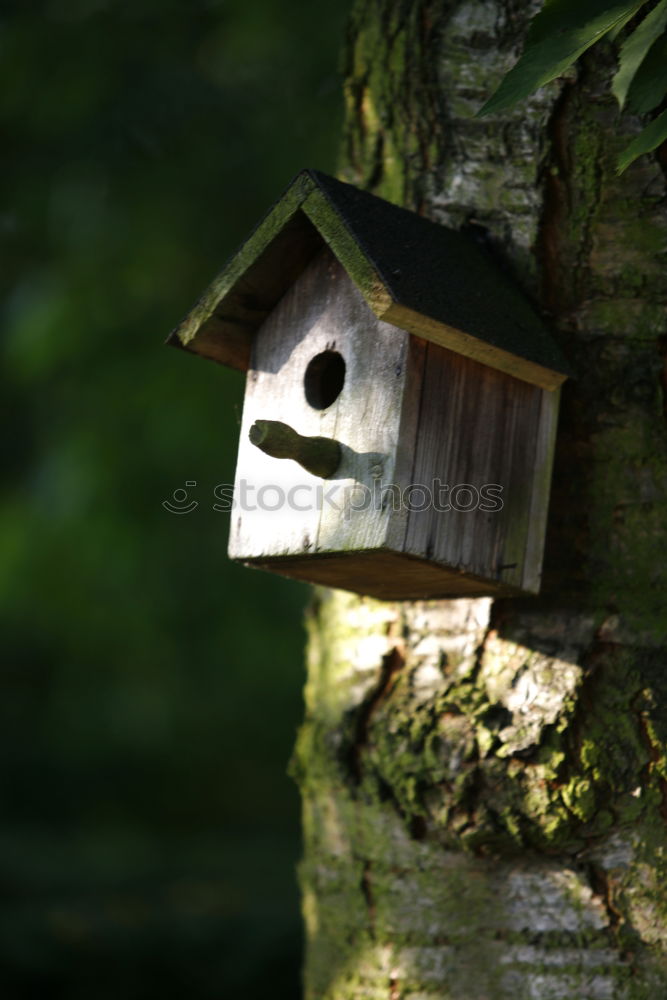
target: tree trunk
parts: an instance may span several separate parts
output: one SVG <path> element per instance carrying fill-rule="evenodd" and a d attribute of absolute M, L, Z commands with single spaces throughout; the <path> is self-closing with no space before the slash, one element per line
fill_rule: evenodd
<path fill-rule="evenodd" d="M 470 226 L 547 315 L 578 376 L 564 389 L 542 595 L 537 600 L 386 603 L 318 590 L 310 618 L 310 647 L 305 719 L 293 761 L 304 800 L 305 855 L 301 870 L 307 938 L 306 995 L 310 1000 L 446 1000 L 649 998 L 667 996 L 667 753 L 667 518 L 666 403 L 667 201 L 661 157 L 643 158 L 618 179 L 614 157 L 639 124 L 631 119 L 620 128 L 608 84 L 615 63 L 611 47 L 597 46 L 576 71 L 553 83 L 512 112 L 481 120 L 471 118 L 515 59 L 529 19 L 539 5 L 515 0 L 362 0 L 351 17 L 345 70 L 346 122 L 342 177 L 451 226 Z"/>

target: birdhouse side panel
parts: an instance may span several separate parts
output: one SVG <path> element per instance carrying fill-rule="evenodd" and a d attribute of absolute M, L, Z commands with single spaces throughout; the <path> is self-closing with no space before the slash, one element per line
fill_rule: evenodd
<path fill-rule="evenodd" d="M 544 390 L 434 344 L 427 345 L 413 481 L 431 492 L 432 503 L 422 511 L 411 507 L 405 550 L 462 572 L 489 580 L 491 593 L 495 585 L 522 588 L 530 514 L 534 513 L 533 496 L 537 443 Z"/>
<path fill-rule="evenodd" d="M 559 388 L 551 392 L 542 392 L 541 408 L 535 448 L 531 505 L 528 517 L 526 546 L 522 582 L 523 589 L 532 593 L 539 592 L 542 576 L 542 568 L 547 527 L 547 521 L 555 448 L 561 390 Z"/>

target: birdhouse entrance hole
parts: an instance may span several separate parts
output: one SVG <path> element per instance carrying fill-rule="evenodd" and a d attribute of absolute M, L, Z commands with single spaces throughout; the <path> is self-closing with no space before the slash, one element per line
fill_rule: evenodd
<path fill-rule="evenodd" d="M 332 350 L 325 350 L 314 357 L 307 366 L 304 377 L 304 387 L 306 399 L 310 406 L 319 410 L 324 410 L 333 404 L 340 394 L 344 386 L 346 369 L 345 361 L 339 352 Z"/>

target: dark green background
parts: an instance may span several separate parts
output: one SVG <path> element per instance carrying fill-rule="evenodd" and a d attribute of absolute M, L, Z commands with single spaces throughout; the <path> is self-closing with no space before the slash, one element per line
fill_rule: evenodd
<path fill-rule="evenodd" d="M 334 170 L 341 110 L 336 62 L 347 4 L 314 4 L 305 0 L 45 0 L 4 2 L 0 11 L 2 158 L 2 388 L 6 479 L 0 521 L 2 645 L 0 810 L 0 993 L 4 999 L 297 997 L 301 933 L 294 870 L 298 854 L 298 797 L 285 772 L 301 710 L 303 616 L 308 588 L 231 565 L 226 558 L 227 516 L 212 511 L 214 485 L 232 481 L 244 378 L 161 344 L 164 338 L 291 177 L 304 165 Z M 160 504 L 188 480 L 196 480 L 194 513 L 172 516 Z"/>

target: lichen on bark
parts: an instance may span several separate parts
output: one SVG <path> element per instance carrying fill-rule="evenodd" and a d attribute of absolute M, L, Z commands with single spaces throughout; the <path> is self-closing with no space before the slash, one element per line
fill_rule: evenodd
<path fill-rule="evenodd" d="M 305 854 L 301 870 L 307 933 L 306 995 L 313 1000 L 464 998 L 636 998 L 661 996 L 667 985 L 667 833 L 667 569 L 667 431 L 665 411 L 667 197 L 659 157 L 647 157 L 617 179 L 615 155 L 624 142 L 608 89 L 614 51 L 598 46 L 575 72 L 551 84 L 515 110 L 483 121 L 471 118 L 515 57 L 535 2 L 365 0 L 354 5 L 345 63 L 347 112 L 341 176 L 447 224 L 472 228 L 547 315 L 578 375 L 564 390 L 542 597 L 528 601 L 461 601 L 396 604 L 319 591 L 311 613 L 306 716 L 292 764 L 304 797 Z"/>

